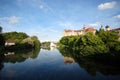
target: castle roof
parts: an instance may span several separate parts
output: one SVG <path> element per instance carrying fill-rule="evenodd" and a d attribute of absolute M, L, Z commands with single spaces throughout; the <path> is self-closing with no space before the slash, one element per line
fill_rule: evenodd
<path fill-rule="evenodd" d="M 85 29 L 85 33 L 86 32 L 94 31 L 97 30 L 92 27 Z"/>
<path fill-rule="evenodd" d="M 93 31 L 97 30 L 92 27 L 90 27 L 84 30 L 64 30 L 64 32 L 73 32 L 71 31 L 78 32 L 84 31 L 87 32 Z"/>
<path fill-rule="evenodd" d="M 114 30 L 120 30 L 120 28 L 115 28 L 117 29 L 111 29 Z"/>
<path fill-rule="evenodd" d="M 72 32 L 72 30 L 63 30 L 66 32 Z"/>
<path fill-rule="evenodd" d="M 74 30 L 74 32 L 80 32 L 84 30 L 82 30 Z"/>

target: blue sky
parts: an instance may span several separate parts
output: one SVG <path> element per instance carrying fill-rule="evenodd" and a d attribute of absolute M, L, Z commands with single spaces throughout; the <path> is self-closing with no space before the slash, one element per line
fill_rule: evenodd
<path fill-rule="evenodd" d="M 38 36 L 38 37 L 42 42 L 45 41 L 57 41 L 61 38 L 63 30 L 66 29 L 82 29 L 84 24 L 85 24 L 89 27 L 90 26 L 96 28 L 94 29 L 99 29 L 101 24 L 102 25 L 105 26 L 105 25 L 109 25 L 111 29 L 120 27 L 120 0 L 0 0 L 0 26 L 4 27 L 3 28 L 3 32 L 9 32 L 13 31 L 24 32 L 31 36 L 34 35 Z"/>

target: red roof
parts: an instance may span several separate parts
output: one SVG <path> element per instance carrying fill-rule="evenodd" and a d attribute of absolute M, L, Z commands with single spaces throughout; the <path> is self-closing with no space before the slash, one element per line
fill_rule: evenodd
<path fill-rule="evenodd" d="M 73 30 L 76 32 L 80 32 L 84 30 L 82 30 Z"/>
<path fill-rule="evenodd" d="M 84 30 L 64 30 L 64 32 L 73 32 L 71 31 L 78 32 L 84 31 L 87 32 L 93 31 L 97 30 L 92 27 L 90 27 Z"/>
<path fill-rule="evenodd" d="M 66 32 L 70 32 L 74 31 L 75 32 L 80 32 L 84 30 L 63 30 Z"/>
<path fill-rule="evenodd" d="M 9 39 L 5 42 L 10 43 L 15 43 L 15 41 L 11 39 Z"/>
<path fill-rule="evenodd" d="M 63 30 L 66 32 L 72 32 L 72 30 Z"/>
<path fill-rule="evenodd" d="M 97 30 L 92 27 L 85 29 L 85 32 L 92 31 L 93 31 Z"/>
<path fill-rule="evenodd" d="M 120 28 L 115 28 L 117 29 L 112 29 L 115 30 L 120 30 Z"/>

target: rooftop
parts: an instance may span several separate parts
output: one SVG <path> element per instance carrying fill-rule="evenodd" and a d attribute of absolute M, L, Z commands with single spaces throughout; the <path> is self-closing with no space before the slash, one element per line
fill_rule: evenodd
<path fill-rule="evenodd" d="M 114 30 L 120 30 L 120 28 L 115 28 L 117 29 L 111 29 Z"/>
<path fill-rule="evenodd" d="M 64 32 L 73 32 L 71 31 L 77 32 L 86 31 L 84 32 L 93 31 L 97 30 L 92 27 L 90 27 L 84 30 L 64 30 Z"/>
<path fill-rule="evenodd" d="M 15 41 L 11 39 L 9 39 L 5 42 L 10 43 L 15 43 Z"/>
<path fill-rule="evenodd" d="M 85 29 L 85 32 L 92 31 L 93 31 L 97 30 L 92 27 Z"/>

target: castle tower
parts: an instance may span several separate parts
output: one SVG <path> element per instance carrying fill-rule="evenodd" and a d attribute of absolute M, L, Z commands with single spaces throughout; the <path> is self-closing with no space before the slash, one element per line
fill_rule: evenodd
<path fill-rule="evenodd" d="M 105 26 L 106 30 L 106 31 L 110 31 L 110 27 L 107 25 Z"/>
<path fill-rule="evenodd" d="M 85 24 L 83 26 L 83 30 L 85 30 L 87 28 Z"/>

